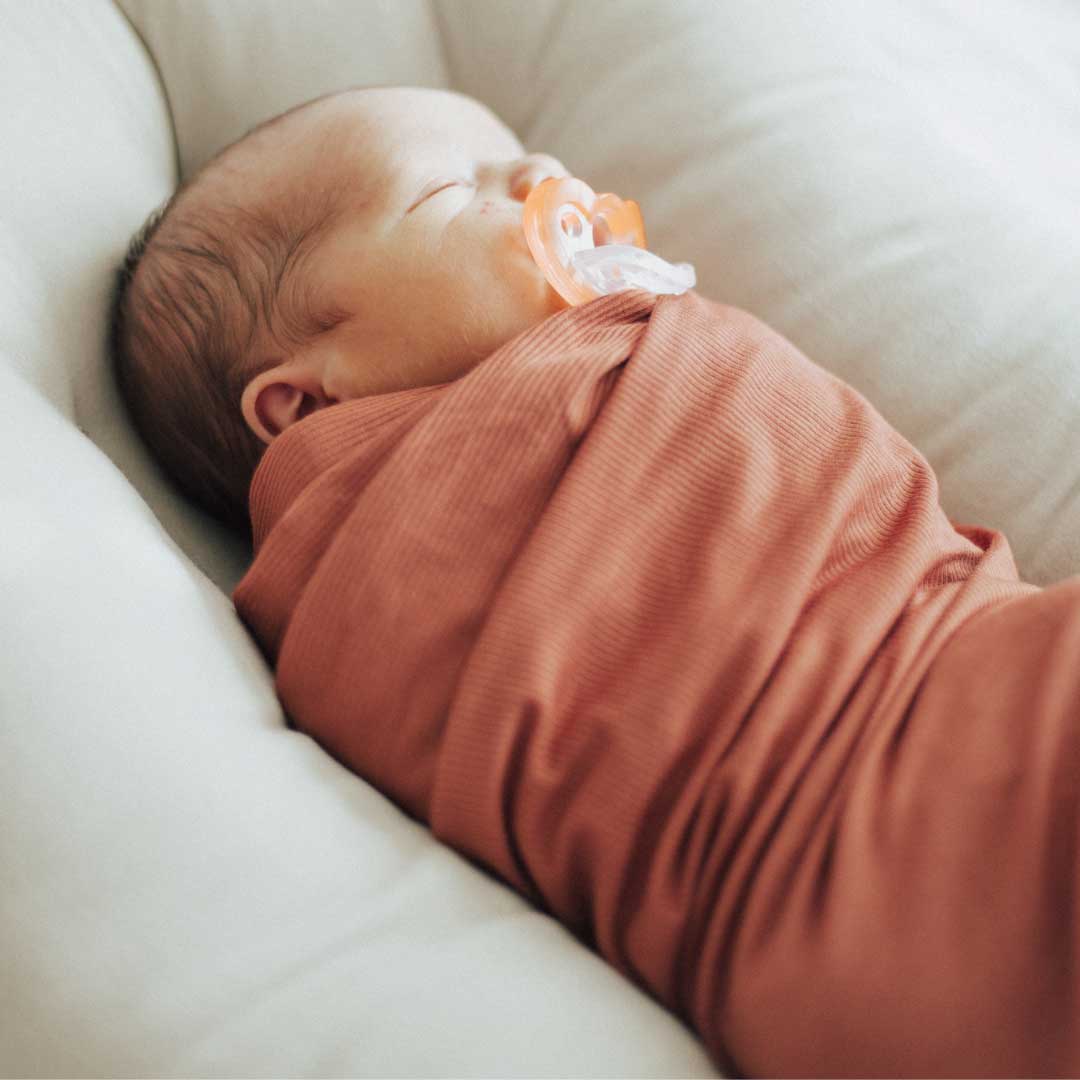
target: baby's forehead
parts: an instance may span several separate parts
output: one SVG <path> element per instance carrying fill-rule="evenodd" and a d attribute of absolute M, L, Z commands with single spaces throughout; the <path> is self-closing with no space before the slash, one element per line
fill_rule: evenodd
<path fill-rule="evenodd" d="M 184 217 L 206 211 L 215 216 L 222 208 L 295 220 L 317 207 L 320 217 L 333 209 L 378 211 L 391 205 L 394 185 L 401 172 L 419 164 L 440 167 L 451 164 L 449 157 L 474 154 L 485 158 L 511 158 L 523 151 L 514 133 L 481 103 L 462 94 L 419 88 L 374 88 L 334 93 L 296 107 L 264 123 L 222 153 L 193 183 Z M 229 222 L 236 229 L 242 221 Z"/>
<path fill-rule="evenodd" d="M 393 87 L 347 91 L 325 97 L 281 117 L 280 133 L 301 160 L 314 161 L 326 167 L 348 166 L 374 183 L 394 170 L 417 159 L 456 154 L 486 158 L 516 157 L 524 151 L 515 134 L 488 108 L 471 97 L 454 92 L 421 88 Z"/>
<path fill-rule="evenodd" d="M 369 199 L 382 184 L 388 172 L 386 162 L 358 139 L 349 139 L 349 126 L 340 112 L 325 108 L 320 100 L 259 127 L 215 157 L 190 182 L 177 209 L 177 224 L 230 210 L 233 227 L 240 227 L 246 214 L 261 218 L 265 213 L 287 211 L 313 201 L 325 202 L 332 193 L 336 199 L 351 192 Z"/>

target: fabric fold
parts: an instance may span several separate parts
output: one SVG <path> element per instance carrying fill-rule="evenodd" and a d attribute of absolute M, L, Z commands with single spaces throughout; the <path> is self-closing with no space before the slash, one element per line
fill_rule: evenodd
<path fill-rule="evenodd" d="M 251 489 L 258 556 L 234 595 L 238 610 L 277 667 L 277 690 L 293 722 L 445 840 L 528 896 L 695 1027 L 720 1063 L 753 1074 L 849 1075 L 1050 1073 L 1080 1066 L 1076 1023 L 1052 1007 L 1062 1026 L 1034 1046 L 1023 1024 L 1072 985 L 1057 953 L 1072 946 L 1074 837 L 1054 815 L 1076 816 L 1076 770 L 1046 748 L 1073 753 L 1080 692 L 1068 649 L 1051 642 L 1080 635 L 1079 583 L 1044 592 L 1020 582 L 1005 537 L 991 530 L 952 525 L 939 507 L 936 479 L 925 460 L 860 396 L 747 313 L 698 298 L 630 292 L 564 311 L 505 346 L 456 383 L 337 405 L 301 421 L 270 446 Z"/>

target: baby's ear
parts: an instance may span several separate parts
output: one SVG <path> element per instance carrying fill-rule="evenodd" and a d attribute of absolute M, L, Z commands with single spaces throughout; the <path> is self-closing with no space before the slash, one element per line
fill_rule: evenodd
<path fill-rule="evenodd" d="M 319 409 L 333 402 L 324 392 L 320 382 L 301 366 L 283 365 L 258 374 L 249 382 L 242 395 L 241 408 L 247 426 L 264 442 L 268 444 L 288 427 Z"/>

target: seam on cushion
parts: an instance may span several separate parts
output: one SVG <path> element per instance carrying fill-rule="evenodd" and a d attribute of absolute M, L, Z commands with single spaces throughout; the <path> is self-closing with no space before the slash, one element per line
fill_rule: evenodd
<path fill-rule="evenodd" d="M 567 13 L 574 0 L 558 0 L 552 7 L 539 41 L 530 59 L 530 85 L 535 88 L 539 81 L 539 75 L 544 61 L 567 18 Z M 443 9 L 443 0 L 428 0 L 428 7 L 439 36 L 440 51 L 450 87 L 456 91 L 465 93 L 458 70 L 453 62 L 448 25 Z M 514 128 L 516 134 L 528 150 L 532 148 L 532 132 L 542 105 L 542 95 L 534 93 L 530 102 L 528 111 L 520 126 Z M 494 107 L 490 101 L 483 101 L 490 107 Z"/>
<path fill-rule="evenodd" d="M 460 92 L 459 82 L 457 73 L 451 61 L 451 52 L 448 46 L 448 33 L 446 23 L 441 10 L 441 5 L 438 0 L 428 0 L 428 9 L 437 31 L 443 65 L 450 87 Z"/>
<path fill-rule="evenodd" d="M 540 75 L 544 61 L 550 52 L 561 28 L 565 25 L 571 0 L 560 0 L 552 8 L 538 45 L 531 58 L 530 84 L 534 89 L 540 84 Z M 545 95 L 534 91 L 528 113 L 522 124 L 523 130 L 516 133 L 528 149 L 532 149 L 532 133 L 542 108 Z"/>
<path fill-rule="evenodd" d="M 178 186 L 180 181 L 180 156 L 174 110 L 168 88 L 155 55 L 144 37 L 127 12 L 117 1 L 113 0 L 112 6 L 137 40 L 154 71 L 158 85 L 166 105 L 172 139 L 172 149 L 173 159 L 172 166 L 174 191 Z"/>

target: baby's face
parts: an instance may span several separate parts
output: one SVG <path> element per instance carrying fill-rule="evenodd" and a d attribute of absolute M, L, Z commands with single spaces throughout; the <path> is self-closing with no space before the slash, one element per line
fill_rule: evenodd
<path fill-rule="evenodd" d="M 255 176 L 276 187 L 279 197 L 302 199 L 311 176 L 340 183 L 345 188 L 345 210 L 302 263 L 304 301 L 318 310 L 339 312 L 339 322 L 251 381 L 243 398 L 243 412 L 250 427 L 266 441 L 311 410 L 342 400 L 455 379 L 511 338 L 565 306 L 531 258 L 522 229 L 523 201 L 544 177 L 567 175 L 563 165 L 547 155 L 526 155 L 516 136 L 480 103 L 452 93 L 422 89 L 382 88 L 335 95 L 284 118 L 275 137 L 238 159 L 230 182 L 243 184 Z"/>

